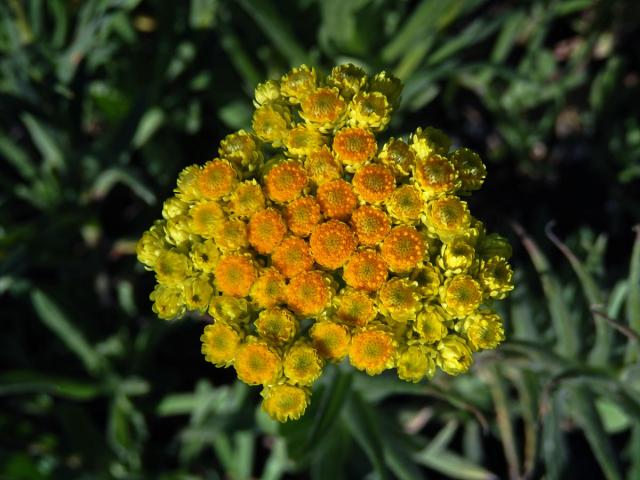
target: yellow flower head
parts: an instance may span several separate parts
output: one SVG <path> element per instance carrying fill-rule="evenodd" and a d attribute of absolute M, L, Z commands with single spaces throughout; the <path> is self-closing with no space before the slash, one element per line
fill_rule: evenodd
<path fill-rule="evenodd" d="M 343 278 L 348 285 L 354 288 L 371 292 L 377 291 L 385 281 L 388 273 L 387 266 L 380 254 L 373 250 L 363 250 L 351 256 L 344 268 Z"/>
<path fill-rule="evenodd" d="M 359 370 L 365 371 L 369 375 L 376 375 L 385 370 L 393 367 L 396 353 L 396 343 L 392 335 L 385 330 L 373 327 L 366 327 L 356 332 L 353 336 L 349 350 L 349 360 L 352 366 Z"/>
<path fill-rule="evenodd" d="M 323 363 L 321 358 L 315 348 L 309 342 L 301 341 L 289 347 L 284 356 L 283 365 L 284 374 L 289 383 L 304 386 L 310 386 L 318 379 L 322 371 Z"/>
<path fill-rule="evenodd" d="M 404 278 L 395 277 L 386 282 L 379 290 L 379 301 L 382 313 L 390 318 L 394 321 L 405 323 L 416 316 L 417 311 L 421 308 L 420 297 L 417 283 Z"/>
<path fill-rule="evenodd" d="M 388 216 L 384 212 L 377 208 L 369 205 L 364 205 L 354 211 L 351 217 L 351 224 L 358 238 L 358 242 L 362 245 L 373 246 L 382 241 L 388 234 L 391 228 L 391 223 Z"/>
<path fill-rule="evenodd" d="M 233 366 L 239 379 L 251 385 L 262 385 L 263 409 L 273 418 L 283 422 L 301 417 L 309 403 L 313 385 L 328 362 L 338 362 L 348 356 L 353 367 L 373 376 L 393 367 L 399 378 L 410 383 L 433 377 L 436 367 L 454 376 L 469 369 L 474 351 L 495 348 L 505 338 L 501 320 L 489 307 L 513 289 L 513 271 L 507 262 L 512 252 L 505 238 L 487 231 L 461 198 L 482 187 L 487 171 L 478 154 L 462 147 L 450 153 L 451 141 L 443 132 L 431 127 L 417 129 L 409 137 L 380 140 L 400 100 L 402 82 L 387 72 L 370 75 L 356 65 L 335 66 L 327 76 L 309 65 L 294 68 L 278 79 L 265 81 L 255 88 L 252 129 L 235 131 L 223 138 L 216 151 L 219 157 L 200 165 L 190 165 L 180 172 L 173 195 L 162 203 L 162 215 L 136 244 L 137 259 L 156 276 L 152 310 L 161 318 L 174 319 L 188 312 L 214 317 L 202 336 L 202 352 L 215 366 Z"/>
<path fill-rule="evenodd" d="M 170 320 L 180 316 L 185 312 L 185 301 L 182 287 L 162 284 L 157 284 L 150 297 L 153 303 L 152 311 L 161 319 Z"/>
<path fill-rule="evenodd" d="M 366 292 L 357 290 L 350 288 L 344 288 L 334 300 L 335 310 L 335 318 L 349 327 L 362 327 L 373 321 L 377 314 L 377 310 L 374 301 Z"/>
<path fill-rule="evenodd" d="M 385 143 L 378 156 L 381 163 L 393 169 L 394 173 L 399 176 L 408 176 L 411 172 L 415 164 L 415 154 L 408 144 L 402 140 L 392 138 Z"/>
<path fill-rule="evenodd" d="M 468 371 L 473 361 L 471 352 L 465 341 L 461 337 L 451 334 L 444 338 L 437 346 L 437 364 L 444 372 L 450 375 L 457 375 Z"/>
<path fill-rule="evenodd" d="M 514 286 L 512 281 L 513 277 L 513 270 L 505 258 L 494 256 L 483 262 L 479 272 L 478 278 L 482 286 L 491 298 L 502 299 L 506 297 L 507 293 L 513 290 Z"/>
<path fill-rule="evenodd" d="M 267 388 L 263 393 L 264 399 L 262 405 L 262 409 L 272 418 L 280 422 L 299 419 L 304 413 L 310 401 L 310 395 L 308 390 L 304 388 L 285 384 L 280 384 Z"/>
<path fill-rule="evenodd" d="M 466 318 L 462 324 L 462 330 L 468 340 L 469 345 L 475 350 L 494 349 L 504 340 L 504 329 L 502 320 L 498 314 L 490 310 L 486 310 L 471 315 Z"/>
<path fill-rule="evenodd" d="M 234 364 L 238 379 L 250 385 L 270 385 L 276 382 L 281 373 L 282 367 L 282 363 L 278 354 L 266 342 L 253 338 L 240 345 L 236 352 Z"/>
<path fill-rule="evenodd" d="M 201 351 L 207 361 L 219 367 L 226 367 L 232 365 L 239 347 L 240 347 L 242 339 L 241 335 L 231 326 L 222 322 L 216 322 L 206 326 L 200 339 L 202 343 Z"/>
<path fill-rule="evenodd" d="M 354 171 L 359 166 L 372 159 L 375 155 L 377 151 L 377 147 L 374 135 L 369 130 L 362 128 L 344 128 L 335 134 L 333 142 L 333 150 L 336 154 L 336 158 L 350 171 Z"/>
<path fill-rule="evenodd" d="M 463 317 L 470 314 L 477 309 L 482 300 L 482 289 L 479 283 L 472 277 L 465 274 L 453 276 L 446 280 L 440 291 L 443 308 L 452 315 L 458 317 Z"/>
<path fill-rule="evenodd" d="M 367 80 L 366 72 L 361 68 L 352 64 L 346 64 L 334 67 L 327 79 L 328 84 L 338 89 L 343 98 L 350 99 L 365 87 Z"/>
<path fill-rule="evenodd" d="M 425 203 L 419 190 L 412 185 L 407 184 L 400 187 L 394 191 L 387 203 L 387 210 L 395 222 L 399 223 L 414 224 L 418 223 L 424 211 Z"/>
<path fill-rule="evenodd" d="M 349 332 L 345 326 L 340 324 L 325 320 L 314 322 L 309 332 L 311 340 L 314 347 L 324 359 L 331 361 L 339 361 L 347 355 L 351 339 Z"/>
<path fill-rule="evenodd" d="M 280 93 L 284 96 L 292 103 L 299 103 L 305 98 L 315 91 L 317 84 L 317 75 L 315 69 L 306 65 L 302 65 L 293 69 L 282 77 L 280 81 Z"/>
<path fill-rule="evenodd" d="M 316 226 L 311 234 L 310 241 L 311 252 L 314 259 L 319 265 L 331 269 L 337 269 L 345 264 L 355 249 L 357 242 L 355 235 L 348 225 L 336 220 L 330 220 L 317 226 Z"/>
<path fill-rule="evenodd" d="M 293 314 L 284 308 L 272 308 L 261 311 L 255 323 L 256 331 L 261 337 L 275 345 L 283 344 L 291 341 L 296 335 L 298 328 L 298 322 Z"/>
<path fill-rule="evenodd" d="M 328 217 L 344 220 L 348 218 L 357 205 L 357 199 L 350 184 L 344 180 L 338 179 L 324 184 L 319 187 L 317 191 L 317 199 L 323 213 Z"/>
<path fill-rule="evenodd" d="M 402 380 L 413 383 L 417 383 L 426 377 L 431 379 L 435 373 L 435 362 L 434 358 L 435 354 L 432 350 L 422 346 L 416 345 L 411 345 L 401 352 L 398 357 L 397 364 L 398 377 Z"/>
<path fill-rule="evenodd" d="M 387 200 L 395 188 L 395 177 L 390 169 L 382 165 L 372 165 L 366 165 L 357 170 L 352 180 L 353 186 L 356 193 L 362 201 L 370 203 L 379 203 Z"/>
<path fill-rule="evenodd" d="M 394 272 L 405 272 L 409 271 L 418 265 L 423 259 L 425 252 L 425 242 L 423 237 L 415 228 L 408 226 L 399 226 L 392 229 L 388 236 L 384 240 L 381 249 L 382 256 L 389 266 L 390 270 Z"/>
<path fill-rule="evenodd" d="M 326 145 L 321 148 L 313 151 L 308 154 L 304 163 L 305 168 L 310 179 L 317 185 L 321 185 L 330 181 L 338 179 L 342 177 L 342 166 L 336 160 L 332 152 Z"/>
<path fill-rule="evenodd" d="M 253 301 L 259 308 L 270 308 L 275 306 L 284 302 L 286 298 L 286 288 L 284 276 L 279 272 L 271 267 L 262 271 L 257 279 L 251 287 L 250 294 Z"/>

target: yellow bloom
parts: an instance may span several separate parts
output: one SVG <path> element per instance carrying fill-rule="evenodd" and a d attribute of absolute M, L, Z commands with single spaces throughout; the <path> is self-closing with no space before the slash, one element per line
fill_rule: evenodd
<path fill-rule="evenodd" d="M 360 92 L 354 96 L 349 106 L 349 116 L 351 125 L 357 127 L 368 128 L 376 132 L 384 130 L 388 124 L 391 118 L 391 107 L 385 95 L 379 92 Z"/>
<path fill-rule="evenodd" d="M 301 107 L 300 116 L 321 131 L 327 132 L 332 130 L 341 123 L 346 109 L 346 103 L 340 95 L 338 90 L 334 88 L 318 88 L 312 93 L 304 98 L 301 103 Z"/>
<path fill-rule="evenodd" d="M 356 290 L 351 288 L 344 288 L 334 300 L 335 310 L 335 318 L 349 327 L 362 327 L 366 325 L 376 317 L 377 311 L 374 301 L 365 292 Z"/>
<path fill-rule="evenodd" d="M 216 227 L 225 217 L 223 209 L 217 201 L 206 201 L 192 205 L 189 211 L 189 219 L 188 228 L 194 233 L 208 238 L 212 237 Z"/>
<path fill-rule="evenodd" d="M 276 352 L 264 342 L 256 339 L 255 337 L 250 337 L 246 342 L 240 345 L 236 353 L 234 364 L 238 379 L 250 385 L 270 385 L 276 382 L 281 373 L 282 367 L 282 363 L 280 358 Z"/>
<path fill-rule="evenodd" d="M 233 167 L 226 161 L 217 159 L 206 163 L 203 167 L 199 174 L 197 182 L 199 193 L 205 198 L 215 200 L 230 194 L 237 182 L 237 174 Z"/>
<path fill-rule="evenodd" d="M 315 227 L 311 235 L 310 240 L 311 253 L 316 262 L 322 266 L 331 269 L 339 268 L 345 264 L 355 249 L 357 241 L 353 232 L 346 224 L 336 220 L 331 220 Z"/>
<path fill-rule="evenodd" d="M 391 138 L 384 145 L 378 156 L 381 163 L 393 169 L 394 173 L 399 176 L 407 176 L 410 174 L 415 163 L 415 153 L 404 140 Z"/>
<path fill-rule="evenodd" d="M 254 99 L 253 103 L 255 107 L 259 107 L 265 104 L 275 102 L 280 99 L 280 86 L 278 82 L 274 80 L 268 80 L 257 85 L 254 92 Z"/>
<path fill-rule="evenodd" d="M 180 316 L 184 313 L 185 309 L 184 295 L 181 287 L 161 284 L 157 284 L 150 296 L 150 299 L 154 302 L 152 309 L 160 319 L 170 320 Z"/>
<path fill-rule="evenodd" d="M 249 222 L 248 239 L 250 244 L 254 247 L 257 252 L 264 254 L 271 253 L 282 240 L 286 232 L 286 225 L 280 213 L 276 209 L 269 208 L 256 213 L 252 216 Z"/>
<path fill-rule="evenodd" d="M 190 228 L 190 218 L 186 215 L 179 215 L 168 220 L 167 221 L 164 226 L 165 236 L 165 240 L 169 243 L 179 248 L 180 249 L 192 239 L 192 232 Z"/>
<path fill-rule="evenodd" d="M 499 315 L 492 311 L 482 311 L 471 315 L 466 318 L 462 324 L 462 330 L 466 336 L 469 344 L 474 350 L 491 349 L 495 349 L 504 339 L 504 329 L 502 321 Z"/>
<path fill-rule="evenodd" d="M 359 197 L 364 201 L 370 203 L 379 203 L 387 200 L 395 188 L 395 179 L 390 169 L 382 165 L 375 165 L 366 165 L 357 170 L 352 180 L 354 190 Z"/>
<path fill-rule="evenodd" d="M 167 220 L 174 218 L 178 216 L 186 214 L 189 208 L 189 203 L 182 200 L 177 197 L 169 197 L 163 204 L 162 213 L 162 217 Z"/>
<path fill-rule="evenodd" d="M 245 248 L 249 245 L 248 238 L 248 230 L 247 225 L 242 219 L 232 219 L 228 220 L 222 221 L 215 225 L 213 234 L 216 244 L 221 251 L 226 253 L 239 250 Z"/>
<path fill-rule="evenodd" d="M 359 166 L 370 160 L 376 155 L 377 147 L 375 137 L 369 130 L 361 128 L 345 128 L 340 130 L 335 134 L 333 142 L 333 150 L 336 154 L 336 158 L 350 171 L 354 171 Z"/>
<path fill-rule="evenodd" d="M 466 202 L 461 201 L 458 197 L 451 196 L 436 199 L 431 201 L 427 204 L 426 215 L 424 222 L 430 232 L 437 236 L 443 241 L 449 241 L 457 236 L 461 236 L 469 226 L 471 219 Z"/>
<path fill-rule="evenodd" d="M 461 183 L 461 190 L 468 192 L 480 189 L 486 176 L 486 168 L 478 154 L 467 148 L 460 148 L 453 152 L 450 156 L 451 161 L 458 172 Z"/>
<path fill-rule="evenodd" d="M 261 308 L 270 308 L 284 302 L 286 297 L 285 282 L 285 278 L 275 269 L 270 268 L 262 271 L 260 275 L 251 288 L 250 294 L 255 304 Z"/>
<path fill-rule="evenodd" d="M 354 211 L 351 217 L 351 224 L 360 244 L 370 246 L 376 245 L 384 239 L 390 231 L 391 227 L 391 223 L 387 215 L 379 209 L 368 205 L 364 205 Z"/>
<path fill-rule="evenodd" d="M 136 245 L 136 254 L 139 261 L 147 267 L 154 267 L 158 258 L 165 249 L 165 244 L 163 236 L 164 221 L 158 221 L 148 231 L 144 232 L 142 236 Z"/>
<path fill-rule="evenodd" d="M 299 103 L 305 98 L 315 91 L 317 83 L 317 75 L 315 69 L 311 68 L 306 65 L 302 65 L 293 69 L 282 77 L 280 81 L 280 91 L 283 96 L 287 97 L 291 103 Z"/>
<path fill-rule="evenodd" d="M 412 277 L 418 284 L 418 289 L 423 299 L 429 300 L 438 295 L 443 276 L 440 270 L 433 265 L 425 262 L 421 266 L 420 268 L 415 271 Z"/>
<path fill-rule="evenodd" d="M 232 365 L 242 340 L 241 336 L 237 331 L 227 324 L 220 322 L 216 322 L 206 326 L 200 339 L 202 343 L 201 351 L 207 361 L 219 367 L 226 367 Z"/>
<path fill-rule="evenodd" d="M 201 167 L 197 165 L 192 165 L 183 169 L 180 173 L 177 180 L 177 185 L 175 189 L 176 197 L 185 202 L 194 201 L 200 199 L 200 192 L 198 186 L 198 181 L 201 171 Z"/>
<path fill-rule="evenodd" d="M 465 341 L 461 337 L 454 335 L 447 335 L 437 346 L 437 364 L 444 372 L 450 375 L 457 375 L 468 371 L 473 361 L 472 354 Z"/>
<path fill-rule="evenodd" d="M 293 156 L 305 156 L 314 151 L 319 150 L 324 143 L 324 139 L 321 133 L 317 130 L 309 126 L 303 124 L 296 126 L 289 131 L 284 143 L 289 154 Z"/>
<path fill-rule="evenodd" d="M 218 151 L 221 158 L 223 158 L 240 167 L 248 172 L 252 172 L 259 166 L 263 159 L 260 142 L 253 134 L 240 129 L 238 132 L 228 135 L 220 142 L 220 146 Z"/>
<path fill-rule="evenodd" d="M 274 148 L 281 145 L 288 132 L 291 122 L 291 115 L 289 109 L 281 105 L 268 103 L 259 107 L 254 113 L 252 123 L 253 130 L 260 139 L 271 144 Z"/>
<path fill-rule="evenodd" d="M 421 234 L 414 228 L 407 226 L 399 226 L 392 229 L 390 234 L 386 237 L 382 245 L 381 250 L 382 256 L 389 266 L 390 270 L 394 272 L 406 272 L 416 267 L 423 258 L 425 253 L 425 243 Z"/>
<path fill-rule="evenodd" d="M 348 285 L 354 288 L 372 292 L 377 291 L 386 280 L 388 272 L 386 264 L 380 255 L 374 250 L 363 250 L 350 257 L 344 268 L 343 278 Z"/>
<path fill-rule="evenodd" d="M 305 240 L 295 237 L 290 237 L 282 241 L 276 248 L 272 254 L 272 264 L 284 275 L 288 278 L 293 277 L 301 273 L 313 269 L 314 260 L 310 252 L 309 246 Z"/>
<path fill-rule="evenodd" d="M 342 174 L 342 167 L 336 160 L 332 152 L 327 146 L 323 146 L 322 148 L 309 152 L 305 161 L 303 162 L 308 175 L 313 182 L 318 185 L 321 185 L 327 182 L 341 178 Z"/>
<path fill-rule="evenodd" d="M 353 336 L 349 352 L 349 360 L 352 366 L 367 373 L 369 375 L 376 375 L 385 370 L 393 367 L 396 353 L 396 345 L 392 335 L 384 330 L 373 327 L 366 327 L 356 332 Z"/>
<path fill-rule="evenodd" d="M 456 317 L 463 317 L 470 314 L 477 309 L 482 300 L 482 290 L 480 285 L 475 279 L 468 275 L 463 274 L 461 275 L 456 275 L 447 279 L 439 291 L 443 306 L 447 312 Z"/>
<path fill-rule="evenodd" d="M 408 347 L 400 353 L 397 362 L 397 367 L 398 377 L 402 380 L 409 382 L 416 383 L 426 377 L 431 379 L 435 373 L 435 365 L 434 356 L 429 348 L 413 345 Z"/>
<path fill-rule="evenodd" d="M 296 313 L 302 317 L 310 317 L 320 315 L 331 299 L 331 288 L 322 273 L 318 271 L 308 271 L 300 274 L 291 279 L 287 288 L 286 301 L 290 308 Z"/>
<path fill-rule="evenodd" d="M 361 68 L 352 64 L 345 64 L 334 67 L 327 79 L 327 82 L 332 86 L 338 88 L 343 98 L 350 99 L 365 87 L 367 80 L 366 72 Z"/>
<path fill-rule="evenodd" d="M 414 324 L 414 329 L 419 336 L 421 342 L 428 344 L 433 344 L 438 342 L 448 334 L 448 329 L 445 323 L 446 321 L 446 315 L 443 309 L 436 305 L 427 305 L 422 312 L 419 313 Z"/>
<path fill-rule="evenodd" d="M 219 320 L 231 324 L 245 324 L 249 320 L 250 314 L 249 303 L 243 298 L 239 298 L 227 295 L 217 295 L 210 298 L 208 314 L 216 320 Z"/>
<path fill-rule="evenodd" d="M 311 345 L 306 342 L 298 342 L 289 348 L 284 355 L 283 365 L 284 375 L 291 384 L 306 386 L 312 385 L 322 372 L 322 361 L 317 351 Z"/>
<path fill-rule="evenodd" d="M 204 240 L 206 241 L 192 243 L 190 252 L 189 253 L 189 257 L 195 269 L 207 273 L 212 273 L 214 270 L 220 258 L 220 251 L 213 240 Z"/>
<path fill-rule="evenodd" d="M 310 401 L 310 393 L 304 388 L 284 384 L 279 385 L 275 385 L 266 389 L 263 393 L 264 399 L 262 405 L 262 409 L 272 418 L 280 422 L 299 419 L 304 413 Z"/>
<path fill-rule="evenodd" d="M 513 290 L 514 286 L 512 281 L 513 277 L 513 270 L 507 261 L 501 257 L 492 257 L 484 262 L 483 260 L 478 276 L 478 278 L 482 286 L 491 298 L 502 299 L 506 297 L 507 293 Z"/>
<path fill-rule="evenodd" d="M 410 136 L 410 144 L 411 148 L 420 159 L 427 159 L 433 154 L 437 154 L 444 155 L 449 151 L 451 144 L 449 137 L 440 130 L 432 127 L 429 127 L 424 129 L 419 128 Z"/>
<path fill-rule="evenodd" d="M 411 185 L 403 185 L 394 191 L 387 203 L 387 209 L 390 215 L 397 223 L 417 224 L 424 210 L 425 203 L 419 190 L 415 187 Z"/>
<path fill-rule="evenodd" d="M 357 199 L 350 184 L 344 180 L 338 179 L 324 184 L 319 187 L 317 191 L 317 199 L 323 213 L 328 217 L 344 220 L 348 218 L 357 205 Z"/>
<path fill-rule="evenodd" d="M 299 162 L 295 161 L 287 161 L 279 164 L 270 169 L 264 180 L 267 194 L 270 199 L 276 202 L 284 203 L 289 202 L 300 196 L 303 188 L 306 186 L 308 180 L 305 170 Z"/>
<path fill-rule="evenodd" d="M 158 257 L 155 266 L 155 270 L 158 281 L 161 283 L 169 285 L 174 285 L 179 283 L 186 279 L 190 272 L 190 268 L 188 258 L 184 255 L 171 250 L 162 252 Z"/>
<path fill-rule="evenodd" d="M 460 274 L 470 269 L 474 263 L 475 255 L 475 251 L 473 247 L 467 243 L 459 239 L 457 239 L 447 244 L 443 244 L 440 257 L 438 259 L 438 264 L 443 271 L 445 275 L 449 276 L 455 274 Z"/>
<path fill-rule="evenodd" d="M 323 358 L 330 361 L 339 361 L 347 355 L 351 339 L 349 332 L 345 326 L 330 321 L 322 320 L 314 323 L 309 331 L 309 335 L 312 340 L 312 344 Z"/>
<path fill-rule="evenodd" d="M 243 297 L 247 295 L 257 276 L 255 267 L 251 259 L 244 255 L 234 254 L 222 257 L 215 269 L 215 285 L 223 294 L 239 297 Z"/>
<path fill-rule="evenodd" d="M 259 184 L 254 180 L 248 180 L 238 185 L 232 194 L 229 201 L 229 208 L 233 215 L 241 217 L 249 217 L 255 213 L 265 208 L 265 197 Z"/>
<path fill-rule="evenodd" d="M 402 90 L 402 83 L 398 78 L 387 72 L 383 71 L 375 75 L 370 81 L 369 90 L 382 93 L 387 99 L 390 105 L 391 105 L 395 108 L 399 103 Z"/>
<path fill-rule="evenodd" d="M 308 236 L 316 225 L 320 222 L 322 218 L 320 206 L 316 200 L 312 197 L 299 198 L 288 204 L 285 210 L 285 218 L 289 229 L 293 234 L 304 237 Z"/>
<path fill-rule="evenodd" d="M 272 308 L 261 311 L 255 323 L 257 333 L 266 340 L 276 345 L 287 343 L 294 338 L 298 330 L 298 322 L 293 314 L 284 308 Z"/>
<path fill-rule="evenodd" d="M 458 173 L 450 160 L 443 156 L 435 154 L 425 158 L 419 158 L 416 162 L 414 167 L 415 171 L 415 177 L 418 184 L 428 199 L 436 196 L 454 193 L 459 187 Z"/>
<path fill-rule="evenodd" d="M 210 277 L 207 274 L 191 277 L 184 283 L 184 294 L 186 306 L 189 310 L 205 312 L 209 305 L 209 301 L 213 294 L 213 288 Z"/>
<path fill-rule="evenodd" d="M 395 321 L 405 323 L 416 316 L 417 311 L 421 308 L 420 297 L 418 293 L 418 284 L 407 279 L 395 277 L 386 282 L 379 290 L 379 297 L 381 312 Z"/>
<path fill-rule="evenodd" d="M 480 241 L 478 247 L 478 252 L 483 258 L 488 259 L 492 257 L 501 257 L 507 260 L 512 256 L 512 249 L 507 239 L 495 233 L 493 233 L 483 237 Z"/>

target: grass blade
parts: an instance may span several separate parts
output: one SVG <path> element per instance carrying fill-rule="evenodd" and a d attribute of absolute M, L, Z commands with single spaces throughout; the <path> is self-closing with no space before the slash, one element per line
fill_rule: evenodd
<path fill-rule="evenodd" d="M 631 258 L 628 283 L 629 288 L 626 306 L 626 313 L 629 326 L 633 331 L 640 332 L 640 225 L 635 226 L 636 235 Z M 632 363 L 637 362 L 640 358 L 640 344 L 637 342 L 631 342 L 628 346 L 626 354 L 626 361 Z"/>

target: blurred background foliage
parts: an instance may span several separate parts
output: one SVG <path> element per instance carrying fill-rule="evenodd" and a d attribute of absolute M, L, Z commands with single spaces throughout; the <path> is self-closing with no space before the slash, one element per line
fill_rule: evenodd
<path fill-rule="evenodd" d="M 634 1 L 582 0 L 419 0 L 183 0 L 2 0 L 0 6 L 0 299 L 3 334 L 0 339 L 0 479 L 78 478 L 167 479 L 391 478 L 520 479 L 640 479 L 640 231 L 631 229 L 640 222 L 640 76 L 639 11 Z M 139 235 L 157 216 L 182 167 L 214 157 L 218 141 L 233 129 L 250 126 L 252 87 L 304 61 L 325 68 L 352 61 L 372 72 L 388 69 L 406 82 L 402 105 L 388 133 L 401 136 L 421 125 L 431 125 L 451 133 L 455 143 L 476 149 L 488 163 L 489 179 L 472 201 L 472 211 L 492 229 L 512 238 L 518 289 L 502 306 L 509 340 L 497 351 L 478 356 L 472 373 L 456 378 L 439 376 L 429 383 L 406 385 L 390 377 L 353 376 L 343 364 L 333 369 L 319 385 L 309 412 L 299 421 L 279 427 L 257 410 L 257 393 L 233 381 L 233 375 L 205 363 L 199 351 L 202 318 L 167 323 L 153 317 L 148 299 L 154 280 L 136 261 L 132 251 Z"/>

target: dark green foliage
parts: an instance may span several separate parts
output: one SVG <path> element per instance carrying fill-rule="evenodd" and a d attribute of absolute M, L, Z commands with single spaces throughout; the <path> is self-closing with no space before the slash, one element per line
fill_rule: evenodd
<path fill-rule="evenodd" d="M 640 54 L 637 5 L 630 1 L 336 0 L 198 0 L 169 2 L 136 0 L 7 0 L 0 2 L 0 306 L 4 332 L 0 340 L 0 477 L 15 479 L 80 478 L 240 479 L 317 478 L 423 478 L 580 478 L 639 479 L 640 475 L 640 234 L 630 229 L 640 222 Z M 326 68 L 351 60 L 372 72 L 388 69 L 406 82 L 402 105 L 391 126 L 391 135 L 403 135 L 422 124 L 446 130 L 457 143 L 475 148 L 488 163 L 489 177 L 472 210 L 494 230 L 512 236 L 518 287 L 504 309 L 509 340 L 499 349 L 479 356 L 471 374 L 456 378 L 442 376 L 422 385 L 405 384 L 385 375 L 373 378 L 353 374 L 344 364 L 331 369 L 319 384 L 310 409 L 302 420 L 279 427 L 258 410 L 256 393 L 205 362 L 200 354 L 201 318 L 167 323 L 153 317 L 148 299 L 154 280 L 133 258 L 134 241 L 159 213 L 181 167 L 214 157 L 218 141 L 232 130 L 250 125 L 252 87 L 264 79 L 278 77 L 291 66 L 306 62 Z M 544 226 L 555 219 L 558 236 Z"/>

